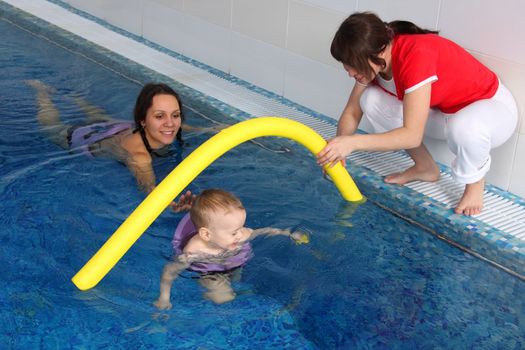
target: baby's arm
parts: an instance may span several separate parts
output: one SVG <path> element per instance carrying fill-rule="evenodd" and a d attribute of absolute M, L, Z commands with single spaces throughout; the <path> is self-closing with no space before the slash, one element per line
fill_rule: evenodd
<path fill-rule="evenodd" d="M 170 301 L 171 288 L 174 280 L 176 279 L 179 273 L 187 268 L 190 264 L 184 255 L 179 255 L 176 260 L 170 263 L 166 264 L 164 268 L 161 276 L 160 287 L 160 294 L 158 298 L 154 303 L 156 307 L 162 310 L 171 309 L 172 305 Z"/>
<path fill-rule="evenodd" d="M 260 235 L 279 235 L 290 236 L 292 232 L 288 229 L 280 229 L 276 228 L 266 227 L 264 228 L 254 229 L 252 233 L 251 237 L 254 238 Z"/>
<path fill-rule="evenodd" d="M 268 227 L 253 230 L 251 235 L 251 239 L 252 239 L 260 235 L 267 235 L 271 236 L 276 235 L 282 235 L 290 237 L 296 244 L 308 243 L 309 241 L 308 235 L 302 232 L 297 231 L 293 232 L 289 229 L 280 229 Z"/>

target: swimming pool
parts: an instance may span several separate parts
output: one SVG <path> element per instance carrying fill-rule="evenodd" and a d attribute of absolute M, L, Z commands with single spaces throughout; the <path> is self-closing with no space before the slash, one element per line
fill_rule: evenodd
<path fill-rule="evenodd" d="M 102 160 L 94 161 L 62 151 L 48 140 L 37 126 L 34 93 L 23 81 L 27 79 L 41 79 L 57 89 L 54 95 L 64 120 L 72 122 L 84 118 L 71 101 L 71 96 L 80 96 L 106 109 L 110 114 L 128 119 L 139 85 L 85 59 L 32 36 L 0 20 L 0 31 L 5 35 L 0 47 L 3 78 L 0 82 L 2 126 L 0 132 L 1 196 L 0 270 L 4 285 L 0 300 L 2 311 L 0 342 L 8 348 L 224 348 L 269 349 L 468 348 L 524 348 L 524 296 L 525 283 L 453 247 L 369 202 L 359 207 L 344 202 L 332 184 L 324 180 L 309 153 L 285 140 L 264 141 L 273 149 L 291 148 L 291 152 L 276 153 L 248 143 L 231 151 L 205 171 L 190 187 L 196 191 L 217 186 L 234 192 L 246 203 L 249 226 L 303 227 L 312 233 L 310 245 L 296 246 L 284 238 L 260 239 L 254 243 L 255 258 L 245 268 L 241 282 L 233 285 L 240 296 L 233 302 L 219 307 L 203 300 L 196 281 L 182 277 L 173 284 L 173 310 L 159 313 L 152 304 L 157 295 L 160 270 L 170 254 L 170 237 L 180 215 L 165 212 L 96 288 L 80 293 L 69 280 L 143 198 L 130 175 L 118 163 Z M 156 165 L 160 177 L 171 170 L 177 158 L 160 159 Z M 196 133 L 187 137 L 186 155 L 208 136 Z M 206 122 L 199 114 L 207 114 L 207 106 L 189 112 L 188 119 L 204 126 Z"/>

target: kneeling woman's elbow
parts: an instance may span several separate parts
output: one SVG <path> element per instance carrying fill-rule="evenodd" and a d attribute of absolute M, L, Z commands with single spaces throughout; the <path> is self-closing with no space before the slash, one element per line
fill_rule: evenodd
<path fill-rule="evenodd" d="M 406 149 L 411 149 L 419 147 L 423 142 L 423 136 L 413 135 L 412 135 L 404 139 L 405 147 L 402 147 Z"/>

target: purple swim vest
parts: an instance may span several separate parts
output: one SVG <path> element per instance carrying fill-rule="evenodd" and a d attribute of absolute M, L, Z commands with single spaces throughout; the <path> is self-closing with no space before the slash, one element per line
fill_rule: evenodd
<path fill-rule="evenodd" d="M 188 269 L 194 271 L 203 273 L 216 272 L 222 272 L 234 269 L 243 265 L 252 257 L 252 249 L 249 242 L 245 242 L 237 254 L 226 259 L 225 260 L 224 264 L 220 264 L 207 262 L 195 262 L 190 265 Z M 182 252 L 184 247 L 187 243 L 197 232 L 195 227 L 188 212 L 180 221 L 175 231 L 172 242 L 175 255 L 180 255 Z"/>

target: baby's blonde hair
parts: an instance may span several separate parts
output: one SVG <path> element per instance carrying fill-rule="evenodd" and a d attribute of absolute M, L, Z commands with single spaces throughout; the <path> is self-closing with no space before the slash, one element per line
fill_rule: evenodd
<path fill-rule="evenodd" d="M 221 210 L 228 212 L 235 209 L 244 210 L 245 209 L 241 201 L 236 196 L 229 192 L 219 189 L 206 189 L 197 196 L 192 205 L 190 212 L 191 219 L 197 229 L 208 226 L 210 223 L 210 218 L 209 213 Z"/>

